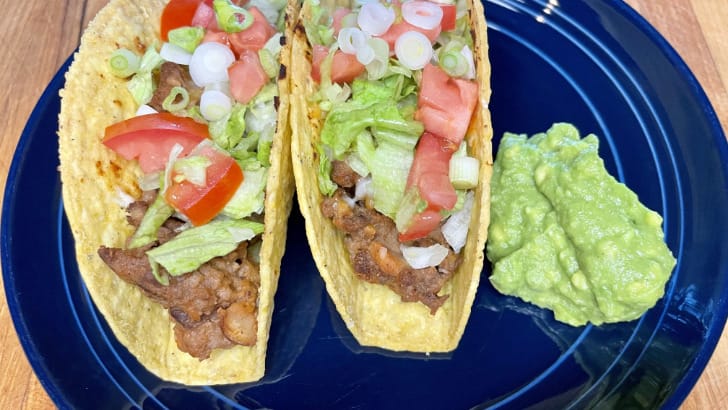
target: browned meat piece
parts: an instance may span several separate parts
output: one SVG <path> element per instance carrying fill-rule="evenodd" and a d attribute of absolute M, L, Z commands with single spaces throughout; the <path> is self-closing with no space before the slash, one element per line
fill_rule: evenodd
<path fill-rule="evenodd" d="M 191 327 L 186 327 L 177 322 L 174 327 L 175 340 L 180 350 L 187 352 L 196 352 L 193 356 L 204 359 L 209 357 L 213 349 L 220 348 L 230 348 L 236 344 L 226 337 L 222 330 L 221 324 L 222 320 L 219 314 L 215 314 L 207 320 L 201 322 Z"/>
<path fill-rule="evenodd" d="M 165 62 L 160 66 L 158 86 L 153 95 L 151 100 L 148 104 L 159 112 L 164 111 L 162 106 L 164 101 L 175 86 L 180 86 L 186 89 L 189 95 L 190 101 L 188 105 L 194 105 L 198 102 L 203 90 L 196 86 L 192 80 L 187 69 L 183 66 L 170 62 Z"/>
<path fill-rule="evenodd" d="M 142 200 L 138 200 L 130 204 L 127 208 L 127 219 L 128 223 L 136 227 L 139 226 L 148 208 L 148 203 Z"/>
<path fill-rule="evenodd" d="M 460 256 L 451 251 L 438 267 L 415 269 L 410 266 L 401 254 L 396 227 L 393 221 L 375 210 L 363 206 L 358 203 L 352 207 L 343 190 L 339 188 L 333 196 L 325 199 L 321 204 L 322 212 L 341 230 L 347 233 L 345 241 L 355 272 L 360 278 L 369 282 L 386 285 L 398 294 L 405 302 L 421 302 L 430 308 L 433 315 L 449 296 L 437 296 L 438 293 L 457 268 L 461 261 Z M 428 246 L 437 243 L 450 248 L 439 229 L 427 237 L 409 244 L 413 246 Z"/>
<path fill-rule="evenodd" d="M 336 160 L 332 162 L 331 180 L 339 186 L 345 188 L 351 188 L 356 186 L 356 184 L 360 177 L 347 163 L 343 161 Z"/>
<path fill-rule="evenodd" d="M 175 322 L 175 336 L 179 348 L 195 357 L 202 359 L 209 357 L 211 349 L 239 344 L 252 345 L 256 343 L 257 325 L 256 316 L 258 289 L 260 279 L 257 265 L 248 259 L 247 250 L 247 242 L 243 242 L 237 249 L 226 256 L 215 258 L 204 264 L 197 270 L 180 276 L 170 277 L 169 285 L 162 285 L 154 278 L 145 251 L 149 248 L 124 249 L 101 247 L 98 252 L 103 261 L 124 280 L 141 288 L 146 295 L 168 309 L 171 317 Z"/>

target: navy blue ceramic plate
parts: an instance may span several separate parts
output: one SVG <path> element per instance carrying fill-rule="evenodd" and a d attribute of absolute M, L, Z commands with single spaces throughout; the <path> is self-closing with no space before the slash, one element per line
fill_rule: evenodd
<path fill-rule="evenodd" d="M 115 339 L 90 300 L 77 271 L 69 228 L 64 218 L 57 171 L 56 119 L 65 64 L 40 100 L 22 136 L 9 175 L 2 218 L 2 265 L 8 302 L 21 342 L 37 375 L 52 398 L 61 408 L 312 408 L 442 409 L 489 408 L 678 407 L 694 385 L 715 347 L 728 314 L 728 167 L 728 147 L 718 122 L 702 90 L 679 57 L 649 25 L 620 1 L 492 0 L 486 3 L 493 74 L 492 116 L 497 137 L 505 131 L 529 133 L 545 130 L 554 121 L 567 121 L 602 137 L 602 155 L 610 171 L 638 193 L 643 202 L 664 215 L 666 241 L 679 260 L 662 300 L 639 320 L 613 326 L 574 328 L 555 322 L 551 314 L 496 293 L 488 282 L 489 268 L 485 268 L 468 327 L 458 349 L 449 355 L 401 355 L 361 347 L 351 338 L 325 293 L 305 241 L 301 217 L 294 208 L 271 332 L 267 374 L 260 383 L 194 388 L 163 382 L 146 372 Z"/>

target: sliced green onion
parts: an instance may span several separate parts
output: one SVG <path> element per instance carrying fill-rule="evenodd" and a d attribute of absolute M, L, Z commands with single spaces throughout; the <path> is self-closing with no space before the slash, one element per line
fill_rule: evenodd
<path fill-rule="evenodd" d="M 416 31 L 408 31 L 401 35 L 395 42 L 395 54 L 402 65 L 412 70 L 418 70 L 423 68 L 432 59 L 433 51 L 430 41 L 424 34 Z"/>
<path fill-rule="evenodd" d="M 450 161 L 449 166 L 449 173 L 450 179 L 455 189 L 469 189 L 473 188 L 477 185 L 478 181 L 479 162 L 477 158 L 466 156 L 453 156 Z"/>
<path fill-rule="evenodd" d="M 208 121 L 213 122 L 218 121 L 222 119 L 231 112 L 232 106 L 232 102 L 231 98 L 221 91 L 212 89 L 208 89 L 202 93 L 200 101 L 200 108 L 202 116 Z"/>
<path fill-rule="evenodd" d="M 469 66 L 466 57 L 458 50 L 454 50 L 446 52 L 440 54 L 439 59 L 440 66 L 446 73 L 452 77 L 461 77 L 467 74 L 469 70 Z"/>
<path fill-rule="evenodd" d="M 120 48 L 113 52 L 109 60 L 110 67 L 113 75 L 122 78 L 128 77 L 136 72 L 140 66 L 140 58 L 131 51 L 125 48 Z"/>
<path fill-rule="evenodd" d="M 280 67 L 278 62 L 275 56 L 269 50 L 265 48 L 261 48 L 258 52 L 259 59 L 262 67 L 264 71 L 269 78 L 274 78 L 278 76 L 279 71 Z"/>
<path fill-rule="evenodd" d="M 356 27 L 345 27 L 340 30 L 337 40 L 339 47 L 344 53 L 351 54 L 356 54 L 361 48 L 366 46 L 367 36 L 362 30 Z"/>
<path fill-rule="evenodd" d="M 225 32 L 232 33 L 236 33 L 245 30 L 253 24 L 254 17 L 249 11 L 232 3 L 231 0 L 213 0 L 213 8 L 217 17 L 217 21 L 219 25 Z"/>
<path fill-rule="evenodd" d="M 367 74 L 369 80 L 377 80 L 385 76 L 388 71 L 389 65 L 389 45 L 385 40 L 375 37 L 367 39 L 367 44 L 374 52 L 374 59 L 366 65 Z"/>
<path fill-rule="evenodd" d="M 188 105 L 190 100 L 188 91 L 184 88 L 180 86 L 174 86 L 170 91 L 168 95 L 164 100 L 162 104 L 164 110 L 171 112 L 175 112 L 184 109 Z"/>
<path fill-rule="evenodd" d="M 168 32 L 168 38 L 170 43 L 176 45 L 191 54 L 200 43 L 205 35 L 205 30 L 201 27 L 178 27 L 180 28 L 173 29 Z"/>

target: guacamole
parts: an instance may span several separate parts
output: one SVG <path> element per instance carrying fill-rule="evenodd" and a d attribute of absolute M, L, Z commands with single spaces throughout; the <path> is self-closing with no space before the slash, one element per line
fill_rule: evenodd
<path fill-rule="evenodd" d="M 676 262 L 664 241 L 661 216 L 640 203 L 636 194 L 608 174 L 598 153 L 598 139 L 593 134 L 581 139 L 578 131 L 572 124 L 560 123 L 552 126 L 547 132 L 530 137 L 506 133 L 501 142 L 494 166 L 492 185 L 491 221 L 486 255 L 495 266 L 490 280 L 498 291 L 552 310 L 557 320 L 576 326 L 634 320 L 639 317 L 662 297 L 665 285 Z"/>

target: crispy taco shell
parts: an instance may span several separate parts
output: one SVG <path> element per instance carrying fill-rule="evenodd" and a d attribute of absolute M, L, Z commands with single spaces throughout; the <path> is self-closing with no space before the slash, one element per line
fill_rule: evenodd
<path fill-rule="evenodd" d="M 138 198 L 142 192 L 136 182 L 141 173 L 136 163 L 125 160 L 101 144 L 105 127 L 134 115 L 137 107 L 126 87 L 125 81 L 112 75 L 108 67 L 108 58 L 116 48 L 124 47 L 142 53 L 147 46 L 160 45 L 159 26 L 160 16 L 166 0 L 112 0 L 94 18 L 82 37 L 80 46 L 67 73 L 65 86 L 61 91 L 61 110 L 59 118 L 59 140 L 60 166 L 64 207 L 74 237 L 78 267 L 89 293 L 118 340 L 149 370 L 163 379 L 191 385 L 214 384 L 254 381 L 263 377 L 268 334 L 286 235 L 287 219 L 290 211 L 294 185 L 290 162 L 290 141 L 288 80 L 283 67 L 278 82 L 280 90 L 278 124 L 270 155 L 271 166 L 267 182 L 263 239 L 260 257 L 260 284 L 257 317 L 257 340 L 254 346 L 215 350 L 208 359 L 199 360 L 179 350 L 175 341 L 172 322 L 166 310 L 146 297 L 138 288 L 123 281 L 99 258 L 97 251 L 100 246 L 123 247 L 134 228 L 127 223 L 122 197 Z M 291 3 L 287 10 L 287 39 L 296 13 L 295 4 Z M 281 53 L 281 64 L 288 68 L 290 59 L 290 46 L 285 46 Z"/>
<path fill-rule="evenodd" d="M 303 23 L 312 14 L 307 2 L 303 4 L 293 36 L 291 90 L 292 154 L 298 201 L 305 220 L 306 230 L 312 253 L 328 292 L 347 327 L 362 346 L 374 346 L 396 351 L 431 352 L 448 352 L 456 348 L 466 325 L 479 281 L 484 259 L 483 252 L 489 220 L 489 183 L 492 172 L 492 157 L 491 146 L 492 130 L 488 108 L 490 67 L 487 55 L 486 25 L 481 3 L 468 1 L 470 22 L 474 39 L 474 55 L 477 79 L 480 85 L 480 94 L 466 138 L 474 156 L 480 159 L 480 181 L 475 190 L 475 200 L 467 243 L 462 252 L 464 261 L 439 294 L 450 296 L 434 315 L 430 315 L 430 309 L 421 303 L 403 302 L 398 294 L 383 285 L 368 283 L 355 274 L 344 240 L 344 235 L 322 212 L 320 207 L 323 197 L 318 188 L 317 177 L 319 160 L 316 147 L 319 142 L 323 119 L 317 105 L 310 102 L 317 86 L 310 76 L 312 49 L 307 40 Z"/>

